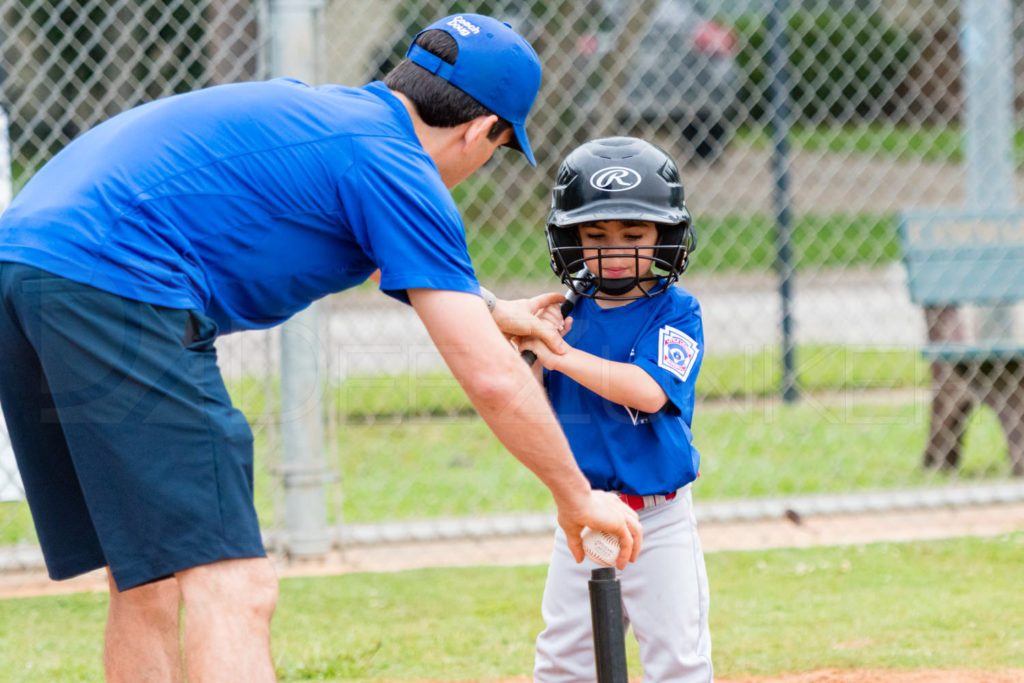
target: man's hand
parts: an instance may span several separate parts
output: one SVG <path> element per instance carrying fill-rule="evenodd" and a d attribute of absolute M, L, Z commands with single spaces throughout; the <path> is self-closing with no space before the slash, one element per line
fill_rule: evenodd
<path fill-rule="evenodd" d="M 548 322 L 558 329 L 563 336 L 571 329 L 572 317 L 571 315 L 564 319 L 561 310 L 564 304 L 557 302 L 544 307 L 535 315 L 543 321 Z"/>
<path fill-rule="evenodd" d="M 568 358 L 570 347 L 561 355 L 551 351 L 547 344 L 538 337 L 512 337 L 511 340 L 521 353 L 525 351 L 532 352 L 541 366 L 550 370 L 556 370 L 560 360 Z M 540 311 L 536 316 L 542 320 L 549 323 L 558 330 L 560 334 L 564 336 L 571 330 L 573 321 L 572 315 L 563 320 L 559 304 L 551 304 Z"/>
<path fill-rule="evenodd" d="M 581 536 L 584 527 L 607 532 L 619 538 L 620 552 L 615 566 L 622 571 L 629 562 L 635 561 L 640 551 L 642 540 L 642 529 L 637 512 L 628 507 L 616 494 L 603 491 L 591 491 L 583 510 L 574 510 L 559 508 L 558 520 L 567 537 L 569 549 L 577 563 L 582 562 L 584 555 Z"/>
<path fill-rule="evenodd" d="M 532 336 L 538 338 L 555 353 L 562 354 L 567 353 L 568 347 L 562 339 L 560 329 L 548 319 L 542 319 L 537 315 L 550 306 L 558 306 L 565 298 L 559 293 L 546 293 L 528 299 L 506 300 L 498 299 L 492 315 L 496 323 L 507 338 Z"/>

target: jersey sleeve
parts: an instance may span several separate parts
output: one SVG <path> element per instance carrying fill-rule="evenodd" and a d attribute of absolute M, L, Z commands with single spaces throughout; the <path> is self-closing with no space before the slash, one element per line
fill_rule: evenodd
<path fill-rule="evenodd" d="M 366 254 L 381 270 L 380 290 L 408 304 L 407 290 L 411 288 L 439 289 L 479 294 L 479 287 L 468 251 L 463 223 L 449 191 L 442 183 L 436 168 L 422 150 L 386 139 L 374 139 L 356 151 L 360 159 L 353 170 L 354 177 L 341 188 L 343 207 L 358 207 L 358 215 L 349 215 L 355 236 Z"/>
<path fill-rule="evenodd" d="M 703 328 L 699 304 L 693 296 L 685 295 L 678 298 L 650 320 L 640 333 L 634 346 L 633 362 L 645 370 L 661 386 L 669 401 L 662 410 L 674 415 L 682 415 L 689 425 L 693 415 L 696 380 L 702 363 L 704 352 Z"/>

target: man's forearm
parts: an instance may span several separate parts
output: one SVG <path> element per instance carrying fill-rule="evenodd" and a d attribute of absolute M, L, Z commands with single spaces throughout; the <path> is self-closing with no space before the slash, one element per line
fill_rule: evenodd
<path fill-rule="evenodd" d="M 557 502 L 590 491 L 590 485 L 578 467 L 562 430 L 551 408 L 545 392 L 524 362 L 514 359 L 519 366 L 515 368 L 516 383 L 502 394 L 480 397 L 470 396 L 478 412 L 497 437 L 510 452 L 548 486 Z"/>
<path fill-rule="evenodd" d="M 589 493 L 591 487 L 576 464 L 567 441 L 544 393 L 530 370 L 490 320 L 480 300 L 449 293 L 421 293 L 410 289 L 410 298 L 453 374 L 462 386 L 478 412 L 505 447 L 549 488 L 558 504 L 573 504 L 574 500 Z"/>

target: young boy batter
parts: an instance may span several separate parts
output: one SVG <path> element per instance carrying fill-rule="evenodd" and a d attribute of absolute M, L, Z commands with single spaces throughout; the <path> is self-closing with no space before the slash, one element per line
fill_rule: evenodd
<path fill-rule="evenodd" d="M 676 165 L 660 148 L 635 138 L 615 137 L 590 141 L 573 151 L 559 168 L 546 229 L 553 268 L 565 284 L 582 295 L 563 328 L 571 351 L 559 357 L 536 338 L 519 339 L 520 349 L 536 353 L 548 394 L 580 466 L 594 488 L 617 492 L 640 516 L 645 542 L 637 561 L 620 572 L 625 620 L 638 640 L 645 681 L 712 682 L 713 676 L 708 618 L 709 589 L 693 512 L 690 485 L 698 476 L 699 454 L 691 442 L 695 383 L 704 353 L 700 307 L 694 296 L 672 285 L 685 269 L 696 242 Z M 537 639 L 534 677 L 537 682 L 593 681 L 595 674 L 588 582 L 593 563 L 576 564 L 562 540 L 555 543 L 541 609 L 546 627 Z M 545 314 L 561 323 L 554 307 Z"/>

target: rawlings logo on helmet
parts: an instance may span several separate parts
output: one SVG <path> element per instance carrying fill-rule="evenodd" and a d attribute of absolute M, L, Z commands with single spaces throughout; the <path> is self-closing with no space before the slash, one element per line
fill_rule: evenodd
<path fill-rule="evenodd" d="M 641 176 L 633 169 L 620 166 L 603 168 L 592 174 L 589 181 L 592 187 L 599 190 L 612 192 L 629 190 L 639 185 L 642 181 Z"/>

